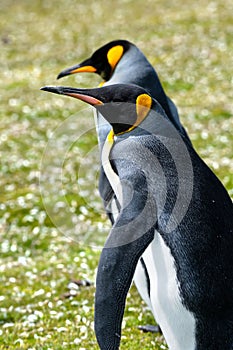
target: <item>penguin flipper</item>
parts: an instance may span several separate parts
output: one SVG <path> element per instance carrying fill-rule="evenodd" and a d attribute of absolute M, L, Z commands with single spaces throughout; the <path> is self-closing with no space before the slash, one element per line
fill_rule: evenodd
<path fill-rule="evenodd" d="M 101 349 L 110 349 L 117 350 L 119 347 L 121 335 L 121 325 L 124 312 L 126 297 L 131 284 L 136 266 L 141 254 L 152 240 L 154 235 L 154 230 L 152 229 L 136 241 L 135 241 L 123 246 L 110 248 L 103 248 L 100 259 L 97 276 L 95 302 L 95 329 L 97 340 Z"/>
<path fill-rule="evenodd" d="M 121 325 L 124 312 L 126 297 L 132 281 L 137 264 L 141 256 L 154 237 L 154 228 L 151 221 L 150 227 L 147 227 L 148 216 L 155 212 L 154 203 L 145 194 L 145 186 L 137 186 L 136 190 L 133 183 L 133 197 L 132 194 L 132 188 L 127 180 L 122 186 L 123 200 L 123 204 L 127 202 L 131 197 L 130 203 L 122 206 L 122 209 L 113 227 L 102 251 L 98 268 L 96 284 L 95 307 L 95 329 L 97 340 L 101 349 L 104 350 L 110 349 L 115 350 L 119 349 L 121 334 Z M 143 178 L 140 181 L 141 185 L 146 179 Z M 138 182 L 138 175 L 136 177 Z"/>

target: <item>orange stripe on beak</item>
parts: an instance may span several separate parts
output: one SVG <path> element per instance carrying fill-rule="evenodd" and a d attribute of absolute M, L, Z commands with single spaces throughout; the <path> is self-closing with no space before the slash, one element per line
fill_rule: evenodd
<path fill-rule="evenodd" d="M 92 66 L 82 66 L 84 67 L 80 67 L 75 69 L 71 71 L 70 70 L 70 74 L 80 73 L 83 72 L 92 72 L 92 73 L 96 72 L 96 68 Z"/>
<path fill-rule="evenodd" d="M 64 94 L 75 98 L 76 98 L 85 102 L 91 105 L 100 105 L 104 103 L 99 100 L 93 97 L 86 95 L 75 93 L 66 93 Z"/>

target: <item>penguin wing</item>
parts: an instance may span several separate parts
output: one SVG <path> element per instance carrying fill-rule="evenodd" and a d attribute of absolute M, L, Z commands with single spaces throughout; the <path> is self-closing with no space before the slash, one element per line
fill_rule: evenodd
<path fill-rule="evenodd" d="M 121 334 L 121 325 L 124 312 L 126 297 L 132 281 L 138 260 L 154 237 L 154 218 L 152 214 L 156 212 L 155 204 L 150 197 L 145 176 L 138 170 L 136 174 L 133 167 L 126 167 L 123 179 L 121 177 L 123 204 L 120 212 L 102 251 L 98 268 L 96 285 L 95 306 L 95 329 L 97 340 L 101 349 L 119 349 Z M 129 176 L 126 174 L 129 169 L 131 174 Z M 121 172 L 125 165 L 121 164 Z"/>

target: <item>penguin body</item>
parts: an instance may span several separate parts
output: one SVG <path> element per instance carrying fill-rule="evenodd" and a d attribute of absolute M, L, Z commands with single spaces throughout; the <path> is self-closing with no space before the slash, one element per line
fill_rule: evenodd
<path fill-rule="evenodd" d="M 105 169 L 121 207 L 101 254 L 97 273 L 95 307 L 95 329 L 98 342 L 102 350 L 118 350 L 120 345 L 121 326 L 127 293 L 133 278 L 140 257 L 144 254 L 145 264 L 150 267 L 148 271 L 150 286 L 149 301 L 155 317 L 159 323 L 170 350 L 233 350 L 233 205 L 228 193 L 217 178 L 197 154 L 185 137 L 177 132 L 158 103 L 150 97 L 144 89 L 136 86 L 119 84 L 96 89 L 85 90 L 61 87 L 53 88 L 47 86 L 44 90 L 71 96 L 94 105 L 113 127 L 105 142 L 104 149 L 108 152 L 109 162 Z"/>
<path fill-rule="evenodd" d="M 164 110 L 166 114 L 178 131 L 180 132 L 190 141 L 186 132 L 180 122 L 178 112 L 176 106 L 172 101 L 165 93 L 155 70 L 144 55 L 135 45 L 128 41 L 124 40 L 116 40 L 106 44 L 94 52 L 92 56 L 76 66 L 66 69 L 59 74 L 58 78 L 71 74 L 82 72 L 94 72 L 98 74 L 104 79 L 103 86 L 121 83 L 130 84 L 135 84 L 144 88 L 151 96 L 157 100 Z M 105 209 L 110 219 L 112 224 L 114 224 L 114 213 L 118 213 L 121 207 L 115 203 L 116 199 L 102 166 L 101 165 L 99 184 L 99 191 L 103 201 Z M 150 290 L 147 281 L 148 268 L 147 264 L 143 263 L 143 256 L 135 272 L 135 276 L 134 280 L 140 295 L 150 308 L 149 296 Z M 100 112 L 96 111 L 95 116 L 95 121 L 100 151 L 101 153 L 108 134 L 111 129 L 111 125 L 103 117 Z"/>

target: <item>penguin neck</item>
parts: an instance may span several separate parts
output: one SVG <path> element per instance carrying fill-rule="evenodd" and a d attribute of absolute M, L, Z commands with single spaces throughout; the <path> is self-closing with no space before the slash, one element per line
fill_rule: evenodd
<path fill-rule="evenodd" d="M 135 46 L 131 45 L 129 49 L 125 52 L 120 60 L 117 65 L 114 71 L 112 76 L 109 81 L 104 84 L 109 85 L 119 83 L 123 83 L 134 84 L 144 86 L 140 82 L 142 74 L 140 70 L 146 71 L 146 76 L 151 69 L 152 74 L 153 69 L 146 58 L 140 50 Z"/>
<path fill-rule="evenodd" d="M 101 113 L 94 109 L 94 117 L 96 130 L 98 141 L 100 151 L 100 153 L 102 149 L 105 141 L 111 129 L 111 126 L 101 114 Z"/>
<path fill-rule="evenodd" d="M 111 151 L 115 141 L 115 137 L 112 128 L 105 141 L 102 149 L 101 158 L 101 163 L 108 180 L 117 198 L 118 202 L 122 205 L 123 198 L 122 197 L 122 189 L 119 177 L 116 173 L 113 168 L 110 160 L 111 158 Z"/>
<path fill-rule="evenodd" d="M 178 132 L 169 119 L 159 104 L 155 104 L 157 105 L 150 111 L 146 117 L 137 127 L 133 128 L 127 132 L 122 133 L 115 136 L 116 141 L 120 141 L 129 137 L 135 137 L 149 135 L 154 134 L 155 136 L 174 139 L 177 138 L 181 138 Z"/>

